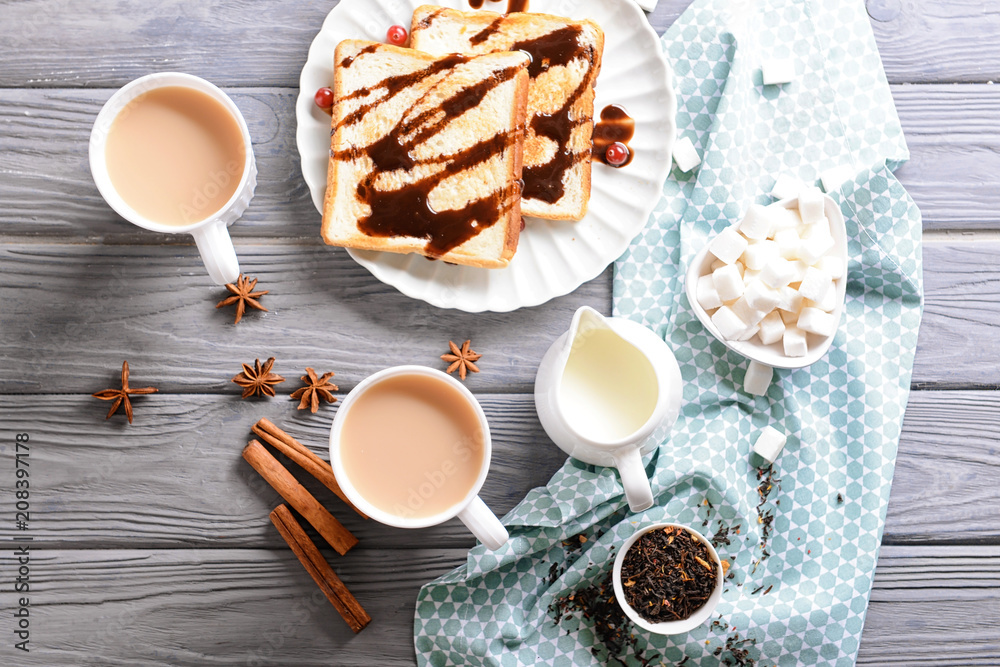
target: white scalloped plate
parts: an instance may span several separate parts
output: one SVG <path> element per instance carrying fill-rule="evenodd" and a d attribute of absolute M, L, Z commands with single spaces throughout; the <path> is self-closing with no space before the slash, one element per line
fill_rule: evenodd
<path fill-rule="evenodd" d="M 409 296 L 443 308 L 454 308 L 470 312 L 504 312 L 539 304 L 572 291 L 601 272 L 626 250 L 633 237 L 641 231 L 659 198 L 670 168 L 676 106 L 670 71 L 660 49 L 658 38 L 634 0 L 532 0 L 530 10 L 596 21 L 605 31 L 605 50 L 596 88 L 595 117 L 606 104 L 621 104 L 635 121 L 635 134 L 630 144 L 635 156 L 630 164 L 618 170 L 594 161 L 591 198 L 587 215 L 578 223 L 527 218 L 515 257 L 506 269 L 482 269 L 428 261 L 421 255 L 349 250 L 351 256 L 379 279 Z M 425 3 L 418 0 L 342 0 L 329 14 L 311 46 L 300 79 L 300 91 L 296 106 L 297 126 L 296 141 L 302 161 L 302 171 L 317 209 L 322 211 L 328 162 L 330 117 L 314 105 L 313 96 L 318 88 L 331 85 L 334 49 L 342 39 L 354 38 L 384 41 L 387 28 L 395 24 L 409 27 L 414 8 Z M 438 4 L 468 10 L 464 0 L 446 0 Z M 490 3 L 492 9 L 503 9 L 502 3 Z"/>

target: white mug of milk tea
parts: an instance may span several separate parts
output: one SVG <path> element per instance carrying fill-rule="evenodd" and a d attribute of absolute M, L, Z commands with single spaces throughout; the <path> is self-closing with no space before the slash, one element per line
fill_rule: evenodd
<path fill-rule="evenodd" d="M 490 467 L 491 439 L 485 413 L 471 392 L 452 376 L 427 367 L 410 365 L 389 368 L 371 375 L 356 386 L 341 403 L 333 423 L 330 439 L 330 460 L 335 475 L 345 494 L 362 512 L 383 523 L 401 528 L 420 528 L 439 524 L 457 516 L 486 547 L 495 551 L 507 541 L 509 533 L 478 495 Z"/>
<path fill-rule="evenodd" d="M 102 196 L 117 213 L 133 224 L 155 232 L 192 234 L 211 278 L 218 284 L 234 283 L 241 271 L 227 227 L 242 215 L 253 196 L 257 174 L 248 127 L 238 108 L 222 90 L 201 78 L 181 73 L 157 73 L 138 78 L 117 91 L 101 109 L 91 133 L 89 158 L 92 174 Z"/>

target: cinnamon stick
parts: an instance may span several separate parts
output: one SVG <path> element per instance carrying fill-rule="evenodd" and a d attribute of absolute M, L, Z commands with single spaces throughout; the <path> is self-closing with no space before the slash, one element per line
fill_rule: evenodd
<path fill-rule="evenodd" d="M 354 596 L 350 592 L 323 557 L 286 505 L 282 504 L 269 513 L 272 522 L 305 569 L 337 610 L 355 634 L 367 626 L 371 618 Z"/>
<path fill-rule="evenodd" d="M 313 476 L 346 503 L 363 518 L 369 518 L 355 506 L 351 502 L 343 492 L 333 473 L 330 464 L 319 457 L 306 447 L 274 424 L 268 418 L 261 418 L 250 430 L 266 443 L 277 449 Z"/>
<path fill-rule="evenodd" d="M 320 534 L 339 554 L 343 555 L 358 542 L 357 538 L 349 531 L 331 514 L 302 486 L 294 478 L 291 473 L 273 457 L 258 440 L 251 440 L 243 451 L 243 458 L 294 508 L 307 519 Z"/>

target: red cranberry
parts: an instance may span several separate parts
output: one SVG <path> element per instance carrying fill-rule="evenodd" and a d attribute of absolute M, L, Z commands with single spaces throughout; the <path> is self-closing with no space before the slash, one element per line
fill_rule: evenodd
<path fill-rule="evenodd" d="M 334 98 L 333 91 L 328 87 L 321 87 L 316 91 L 314 99 L 317 106 L 323 109 L 330 109 L 333 105 Z"/>
<path fill-rule="evenodd" d="M 392 25 L 387 32 L 387 41 L 391 44 L 399 46 L 403 46 L 406 44 L 408 36 L 407 31 L 403 26 L 397 25 Z"/>
<path fill-rule="evenodd" d="M 606 154 L 606 159 L 608 164 L 612 166 L 621 166 L 629 159 L 629 150 L 627 146 L 620 142 L 614 142 L 607 147 Z"/>

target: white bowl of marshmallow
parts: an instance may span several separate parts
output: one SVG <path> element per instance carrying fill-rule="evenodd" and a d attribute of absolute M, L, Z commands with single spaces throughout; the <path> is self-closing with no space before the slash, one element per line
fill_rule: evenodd
<path fill-rule="evenodd" d="M 760 364 L 776 368 L 801 368 L 814 363 L 826 353 L 838 329 L 844 305 L 847 279 L 847 246 L 845 222 L 838 205 L 815 186 L 806 186 L 796 196 L 767 205 L 752 204 L 742 219 L 719 233 L 694 257 L 686 276 L 686 292 L 693 310 L 707 329 L 730 349 Z"/>

